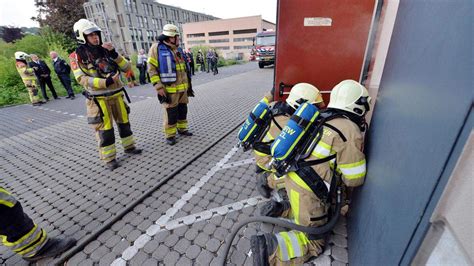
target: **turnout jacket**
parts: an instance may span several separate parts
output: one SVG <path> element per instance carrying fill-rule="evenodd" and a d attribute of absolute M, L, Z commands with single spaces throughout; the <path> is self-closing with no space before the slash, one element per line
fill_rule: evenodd
<path fill-rule="evenodd" d="M 123 86 L 123 82 L 119 79 L 115 82 L 107 86 L 106 82 L 106 78 L 100 76 L 98 72 L 92 63 L 85 64 L 84 62 L 76 52 L 74 52 L 69 55 L 71 67 L 74 75 L 76 79 L 84 88 L 90 95 L 100 96 L 100 95 L 112 93 L 121 90 Z M 123 73 L 127 72 L 131 69 L 131 65 L 121 54 L 117 58 L 113 59 Z"/>
<path fill-rule="evenodd" d="M 36 77 L 33 69 L 28 67 L 28 65 L 23 62 L 18 61 L 17 63 L 16 61 L 16 68 L 21 77 L 23 82 L 26 87 L 32 87 L 36 86 L 37 82 L 37 77 Z"/>

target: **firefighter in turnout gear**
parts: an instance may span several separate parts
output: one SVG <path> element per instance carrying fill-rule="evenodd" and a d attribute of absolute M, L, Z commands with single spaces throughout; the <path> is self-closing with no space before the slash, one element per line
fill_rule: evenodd
<path fill-rule="evenodd" d="M 48 238 L 46 231 L 33 222 L 31 218 L 23 212 L 23 208 L 19 201 L 0 185 L 0 236 L 3 245 L 7 247 L 14 252 L 22 256 L 26 261 L 33 262 L 49 257 L 54 257 L 64 252 L 76 244 L 76 240 L 72 238 Z"/>
<path fill-rule="evenodd" d="M 41 105 L 43 102 L 39 99 L 37 85 L 37 78 L 33 69 L 28 66 L 27 62 L 28 54 L 23 52 L 19 51 L 15 53 L 16 64 L 16 68 L 22 79 L 27 89 L 32 105 L 35 106 Z"/>
<path fill-rule="evenodd" d="M 363 184 L 366 173 L 366 161 L 363 151 L 363 137 L 362 133 L 365 129 L 365 115 L 369 110 L 370 98 L 365 87 L 353 80 L 344 80 L 335 86 L 331 93 L 328 109 L 324 111 L 327 118 L 321 128 L 319 139 L 306 162 L 313 160 L 315 164 L 287 173 L 285 179 L 285 186 L 289 200 L 281 202 L 270 201 L 261 208 L 266 211 L 265 215 L 275 217 L 291 218 L 297 224 L 309 227 L 318 227 L 327 224 L 330 205 L 332 201 L 331 194 L 332 188 L 339 186 L 355 187 Z M 255 265 L 301 265 L 311 257 L 317 256 L 323 252 L 324 240 L 321 236 L 308 235 L 299 231 L 292 230 L 275 234 L 256 235 L 251 237 L 251 246 Z M 319 163 L 315 160 L 325 158 L 329 160 Z M 339 180 L 339 184 L 335 184 Z"/>
<path fill-rule="evenodd" d="M 159 101 L 164 106 L 164 116 L 163 120 L 166 142 L 170 145 L 176 144 L 176 135 L 177 133 L 183 136 L 192 136 L 192 133 L 188 131 L 187 113 L 188 96 L 194 96 L 192 90 L 190 73 L 187 69 L 183 50 L 179 46 L 179 35 L 178 28 L 174 25 L 168 24 L 163 27 L 163 31 L 159 38 L 159 42 L 152 45 L 149 51 L 148 62 L 149 66 L 148 71 L 152 83 L 157 92 Z"/>
<path fill-rule="evenodd" d="M 113 126 L 113 120 L 116 122 L 124 151 L 128 154 L 140 154 L 142 150 L 135 147 L 135 141 L 133 137 L 129 120 L 129 113 L 130 109 L 124 100 L 124 94 L 128 98 L 127 94 L 120 79 L 120 72 L 126 72 L 130 70 L 130 63 L 117 53 L 111 43 L 102 43 L 101 36 L 101 29 L 95 24 L 85 19 L 81 19 L 74 24 L 74 31 L 79 44 L 75 52 L 70 55 L 71 65 L 75 78 L 84 88 L 84 94 L 87 99 L 86 102 L 88 123 L 95 129 L 98 142 L 100 157 L 106 164 L 109 169 L 113 170 L 119 166 L 116 157 L 115 137 Z"/>
<path fill-rule="evenodd" d="M 270 153 L 270 146 L 269 146 L 280 133 L 282 128 L 286 125 L 291 116 L 303 101 L 307 101 L 314 104 L 319 108 L 324 108 L 325 104 L 319 91 L 315 86 L 307 83 L 298 83 L 292 87 L 289 97 L 286 100 L 286 102 L 275 102 L 271 108 L 274 119 L 272 121 L 270 127 L 262 141 L 254 146 L 254 152 L 256 161 L 257 183 L 257 189 L 263 197 L 268 198 L 271 196 L 271 191 L 275 189 L 280 189 L 284 188 L 284 178 L 276 176 L 269 164 L 272 157 Z M 273 102 L 273 96 L 271 93 L 267 93 L 262 100 L 268 104 Z"/>

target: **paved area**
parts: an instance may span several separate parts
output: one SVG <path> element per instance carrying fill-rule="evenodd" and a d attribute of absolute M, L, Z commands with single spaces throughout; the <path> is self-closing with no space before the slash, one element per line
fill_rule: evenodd
<path fill-rule="evenodd" d="M 222 251 L 223 245 L 234 224 L 257 213 L 257 207 L 265 201 L 255 190 L 254 163 L 251 152 L 244 153 L 236 147 L 236 126 L 245 119 L 248 112 L 272 85 L 273 69 L 258 69 L 254 63 L 221 69 L 216 79 L 207 73 L 198 74 L 195 79 L 196 96 L 190 102 L 190 128 L 196 135 L 189 138 L 180 138 L 178 144 L 171 148 L 164 143 L 161 125 L 161 110 L 150 85 L 129 89 L 131 97 L 138 99 L 132 103 L 131 123 L 139 145 L 145 153 L 132 158 L 119 152 L 120 168 L 113 172 L 106 170 L 97 159 L 96 143 L 83 115 L 78 108 L 83 100 L 62 100 L 37 108 L 22 106 L 0 109 L 0 125 L 7 129 L 0 136 L 0 174 L 0 184 L 16 194 L 29 214 L 53 236 L 64 235 L 73 236 L 83 241 L 132 202 L 184 164 L 190 164 L 77 253 L 68 260 L 69 265 L 215 265 Z M 232 265 L 252 265 L 249 237 L 255 233 L 277 231 L 282 229 L 256 223 L 244 228 L 234 242 L 227 261 Z M 347 263 L 347 232 L 343 218 L 335 229 L 325 253 L 309 264 L 322 265 L 339 265 Z M 0 264 L 13 265 L 27 265 L 21 258 L 0 246 Z M 192 159 L 225 134 L 231 133 L 196 160 Z M 27 119 L 20 122 L 10 118 Z M 55 263 L 50 260 L 39 264 Z"/>

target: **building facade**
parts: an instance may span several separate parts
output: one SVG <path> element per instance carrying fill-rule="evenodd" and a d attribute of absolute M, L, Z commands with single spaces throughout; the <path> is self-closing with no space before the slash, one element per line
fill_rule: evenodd
<path fill-rule="evenodd" d="M 203 45 L 212 47 L 220 51 L 224 58 L 229 59 L 242 59 L 246 60 L 250 57 L 250 52 L 254 45 L 255 37 L 258 32 L 269 30 L 275 30 L 275 24 L 265 20 L 260 16 L 255 16 L 227 19 L 221 19 L 187 23 L 183 25 L 183 38 L 186 48 Z"/>
<path fill-rule="evenodd" d="M 92 0 L 84 3 L 84 8 L 87 19 L 93 21 L 103 30 L 102 35 L 103 40 L 113 42 L 119 52 L 130 54 L 136 52 L 140 49 L 147 51 L 156 40 L 161 33 L 163 26 L 167 24 L 173 24 L 179 27 L 182 33 L 182 25 L 185 23 L 212 20 L 217 19 L 216 17 L 171 6 L 159 3 L 152 0 Z"/>

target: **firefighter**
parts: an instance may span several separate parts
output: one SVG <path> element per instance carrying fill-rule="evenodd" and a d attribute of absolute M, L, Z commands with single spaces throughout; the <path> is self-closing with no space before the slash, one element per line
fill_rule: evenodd
<path fill-rule="evenodd" d="M 22 79 L 27 89 L 32 105 L 35 106 L 41 105 L 43 102 L 39 99 L 37 86 L 37 78 L 33 69 L 34 68 L 29 68 L 27 63 L 27 59 L 29 55 L 23 52 L 19 51 L 15 52 L 16 68 Z"/>
<path fill-rule="evenodd" d="M 340 175 L 343 185 L 350 187 L 355 187 L 363 184 L 366 173 L 366 165 L 365 156 L 362 151 L 363 145 L 363 137 L 361 132 L 365 129 L 365 115 L 369 110 L 370 98 L 365 87 L 353 80 L 344 80 L 333 88 L 327 111 L 336 118 L 327 121 L 328 125 L 324 124 L 323 133 L 320 140 L 312 152 L 309 160 L 319 159 L 334 156 L 333 160 L 300 169 L 295 172 L 289 172 L 285 180 L 285 188 L 289 196 L 289 200 L 281 202 L 270 201 L 266 204 L 267 212 L 262 214 L 274 217 L 292 218 L 296 224 L 312 227 L 318 227 L 324 225 L 328 219 L 329 200 L 322 199 L 330 195 L 328 191 L 335 174 Z M 324 240 L 295 230 L 273 234 L 256 235 L 251 237 L 251 248 L 254 255 L 254 265 L 300 265 L 313 256 L 317 256 L 323 252 Z M 302 180 L 311 180 L 311 184 Z M 331 169 L 334 165 L 337 169 Z"/>
<path fill-rule="evenodd" d="M 49 257 L 54 257 L 64 252 L 76 244 L 75 238 L 48 238 L 46 231 L 33 222 L 29 216 L 23 212 L 22 206 L 20 202 L 0 185 L 0 237 L 3 244 L 14 252 L 22 256 L 26 261 L 33 262 Z"/>
<path fill-rule="evenodd" d="M 285 126 L 293 113 L 299 106 L 302 101 L 300 99 L 307 101 L 314 104 L 321 109 L 325 107 L 325 105 L 319 90 L 314 86 L 308 83 L 298 83 L 292 87 L 289 96 L 286 100 L 286 104 L 282 102 L 273 104 L 272 109 L 275 120 L 271 122 L 270 127 L 265 136 L 262 142 L 269 144 L 264 145 L 258 145 L 254 148 L 254 152 L 256 161 L 257 183 L 257 189 L 262 196 L 269 199 L 272 190 L 284 188 L 284 178 L 276 176 L 269 165 L 271 158 L 269 146 L 274 139 L 280 134 L 281 130 L 278 126 L 282 128 Z M 273 95 L 268 92 L 262 100 L 268 104 L 273 101 Z"/>
<path fill-rule="evenodd" d="M 183 136 L 190 136 L 194 135 L 188 129 L 187 115 L 188 109 L 188 96 L 193 96 L 192 92 L 191 83 L 190 71 L 187 70 L 184 52 L 179 46 L 179 35 L 178 28 L 174 25 L 168 24 L 163 27 L 162 33 L 159 37 L 159 42 L 152 45 L 149 51 L 148 61 L 149 65 L 148 71 L 152 83 L 157 92 L 160 102 L 164 108 L 164 116 L 163 120 L 166 142 L 170 145 L 176 144 L 176 135 L 177 133 Z"/>
<path fill-rule="evenodd" d="M 86 103 L 88 123 L 95 129 L 98 142 L 100 157 L 106 164 L 109 169 L 113 170 L 119 166 L 116 157 L 115 137 L 113 126 L 113 120 L 116 122 L 124 151 L 126 154 L 140 154 L 142 150 L 135 147 L 135 141 L 133 137 L 129 120 L 129 114 L 130 109 L 124 100 L 124 95 L 128 98 L 126 92 L 120 79 L 120 72 L 126 72 L 130 70 L 130 63 L 117 53 L 111 43 L 102 43 L 101 36 L 101 29 L 95 24 L 85 19 L 81 19 L 74 24 L 74 31 L 79 45 L 75 52 L 70 55 L 71 65 L 75 78 L 84 88 L 84 94 L 87 99 Z"/>

